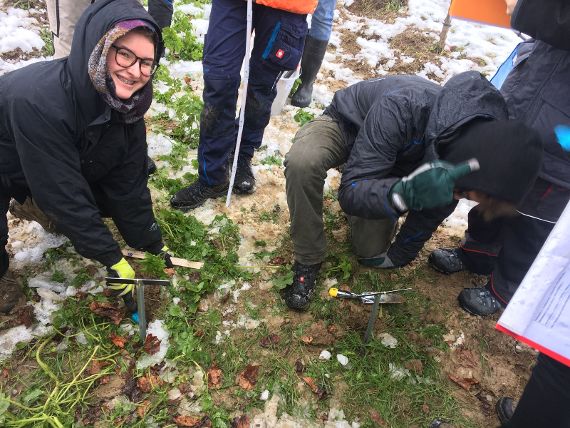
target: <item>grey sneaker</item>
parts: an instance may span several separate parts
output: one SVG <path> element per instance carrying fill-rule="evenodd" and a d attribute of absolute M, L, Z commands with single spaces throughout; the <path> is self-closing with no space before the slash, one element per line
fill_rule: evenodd
<path fill-rule="evenodd" d="M 489 316 L 499 311 L 503 307 L 500 303 L 491 293 L 487 288 L 464 288 L 458 297 L 459 304 L 462 309 L 473 315 L 482 316 Z"/>
<path fill-rule="evenodd" d="M 228 183 L 224 183 L 214 186 L 207 186 L 198 180 L 189 186 L 180 190 L 171 198 L 170 203 L 172 207 L 183 211 L 187 211 L 198 207 L 204 204 L 207 199 L 211 199 L 226 195 L 228 187 Z"/>
<path fill-rule="evenodd" d="M 455 273 L 461 271 L 466 270 L 466 267 L 461 259 L 460 255 L 461 249 L 457 248 L 450 249 L 448 248 L 443 248 L 441 249 L 437 249 L 430 254 L 428 260 L 428 264 L 437 271 L 446 274 Z"/>

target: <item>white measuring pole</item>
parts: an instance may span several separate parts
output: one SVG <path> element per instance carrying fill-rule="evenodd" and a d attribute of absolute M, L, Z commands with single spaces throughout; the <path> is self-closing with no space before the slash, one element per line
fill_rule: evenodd
<path fill-rule="evenodd" d="M 244 123 L 244 119 L 247 96 L 251 51 L 252 14 L 252 0 L 247 0 L 247 18 L 246 51 L 246 60 L 244 66 L 244 71 L 242 81 L 242 93 L 241 100 L 239 121 L 237 137 L 235 148 L 230 180 L 226 200 L 226 207 L 230 207 L 232 191 L 235 179 L 239 154 Z"/>

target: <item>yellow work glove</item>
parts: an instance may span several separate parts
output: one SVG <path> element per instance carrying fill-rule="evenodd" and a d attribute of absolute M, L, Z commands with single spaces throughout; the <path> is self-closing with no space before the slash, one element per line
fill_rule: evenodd
<path fill-rule="evenodd" d="M 108 270 L 110 276 L 115 277 L 129 279 L 135 279 L 135 272 L 125 258 L 122 258 L 119 262 L 111 266 Z M 124 296 L 132 292 L 134 288 L 134 284 L 110 284 L 109 288 L 113 290 L 120 296 Z"/>

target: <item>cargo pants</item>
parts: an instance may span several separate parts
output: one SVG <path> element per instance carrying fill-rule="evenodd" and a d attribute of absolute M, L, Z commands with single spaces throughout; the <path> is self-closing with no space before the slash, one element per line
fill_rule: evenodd
<path fill-rule="evenodd" d="M 326 255 L 326 241 L 323 218 L 323 201 L 324 183 L 329 169 L 341 166 L 347 161 L 350 152 L 350 148 L 338 123 L 326 114 L 301 127 L 295 136 L 290 150 L 285 157 L 286 194 L 290 215 L 290 232 L 293 243 L 295 260 L 303 265 L 311 265 L 323 262 Z M 351 231 L 351 241 L 354 254 L 359 258 L 371 258 L 381 254 L 387 250 L 395 232 L 396 222 L 393 218 L 377 219 L 368 219 L 352 216 L 347 216 Z"/>

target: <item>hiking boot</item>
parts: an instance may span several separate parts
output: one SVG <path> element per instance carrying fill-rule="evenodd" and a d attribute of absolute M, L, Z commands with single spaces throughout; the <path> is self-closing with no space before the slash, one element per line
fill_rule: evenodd
<path fill-rule="evenodd" d="M 224 183 L 214 186 L 207 186 L 198 180 L 189 186 L 180 190 L 171 198 L 170 203 L 172 207 L 184 211 L 190 210 L 198 207 L 204 204 L 207 199 L 212 199 L 226 195 L 228 187 L 228 183 Z"/>
<path fill-rule="evenodd" d="M 289 308 L 297 310 L 305 310 L 309 305 L 315 289 L 316 281 L 321 264 L 305 265 L 295 262 L 293 269 L 294 275 L 293 282 L 283 290 L 282 294 L 286 304 Z"/>
<path fill-rule="evenodd" d="M 512 417 L 514 413 L 517 404 L 512 398 L 508 397 L 501 397 L 497 402 L 495 407 L 496 409 L 497 415 L 501 423 L 504 425 L 508 423 Z"/>
<path fill-rule="evenodd" d="M 11 201 L 9 207 L 9 211 L 13 216 L 24 220 L 35 221 L 41 225 L 48 233 L 57 233 L 56 227 L 53 221 L 46 216 L 31 197 L 27 197 L 23 203 L 21 204 L 13 198 Z"/>
<path fill-rule="evenodd" d="M 251 158 L 247 158 L 244 156 L 239 156 L 238 158 L 236 174 L 234 183 L 233 192 L 237 194 L 252 194 L 255 189 L 255 185 L 256 181 L 253 173 L 251 167 Z"/>
<path fill-rule="evenodd" d="M 9 313 L 17 304 L 18 302 L 24 295 L 21 289 L 20 284 L 16 281 L 14 277 L 9 270 L 5 275 L 0 278 L 0 313 L 5 314 Z"/>
<path fill-rule="evenodd" d="M 441 273 L 448 274 L 455 273 L 467 269 L 460 256 L 461 248 L 443 248 L 434 250 L 428 257 L 428 263 L 432 268 Z"/>
<path fill-rule="evenodd" d="M 458 297 L 459 304 L 462 309 L 473 315 L 482 316 L 488 316 L 493 314 L 500 310 L 502 306 L 496 298 L 491 293 L 487 288 L 464 288 Z"/>

